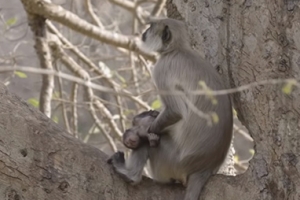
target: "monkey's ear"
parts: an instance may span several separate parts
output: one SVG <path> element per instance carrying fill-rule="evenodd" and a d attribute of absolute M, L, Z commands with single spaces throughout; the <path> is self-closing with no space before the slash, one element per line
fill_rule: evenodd
<path fill-rule="evenodd" d="M 171 32 L 168 26 L 166 25 L 164 28 L 163 32 L 162 33 L 162 41 L 164 42 L 168 42 L 171 38 Z"/>

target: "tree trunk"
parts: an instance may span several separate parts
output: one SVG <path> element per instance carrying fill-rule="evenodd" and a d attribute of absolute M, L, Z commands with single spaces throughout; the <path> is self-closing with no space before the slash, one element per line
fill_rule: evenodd
<path fill-rule="evenodd" d="M 214 1 L 184 0 L 169 0 L 167 7 L 169 16 L 187 21 L 191 38 L 192 45 L 202 53 L 220 72 L 232 87 L 236 87 L 254 82 L 271 79 L 299 78 L 300 72 L 299 66 L 300 62 L 300 28 L 299 24 L 300 14 L 300 2 L 292 0 L 261 0 L 257 1 L 247 0 L 236 0 L 228 1 L 218 0 Z M 283 84 L 270 84 L 249 89 L 233 95 L 235 106 L 239 118 L 248 129 L 255 142 L 255 154 L 246 173 L 234 178 L 237 182 L 235 190 L 229 186 L 218 188 L 208 185 L 207 189 L 217 191 L 215 195 L 207 195 L 205 199 L 268 199 L 277 200 L 290 199 L 296 200 L 300 199 L 300 165 L 299 160 L 300 144 L 300 109 L 299 90 L 294 91 L 290 94 L 282 92 Z M 235 193 L 235 198 L 230 194 Z"/>

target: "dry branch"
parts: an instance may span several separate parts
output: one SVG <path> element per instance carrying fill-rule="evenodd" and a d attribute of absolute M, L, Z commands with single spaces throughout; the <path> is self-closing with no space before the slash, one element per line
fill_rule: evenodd
<path fill-rule="evenodd" d="M 133 37 L 131 38 L 115 32 L 105 30 L 98 27 L 87 22 L 71 12 L 66 10 L 62 7 L 51 3 L 46 2 L 42 0 L 21 0 L 24 6 L 26 11 L 31 14 L 34 14 L 42 16 L 48 19 L 53 20 L 66 26 L 73 30 L 105 43 L 130 50 L 141 54 L 150 60 L 155 60 L 155 58 L 152 54 L 148 54 L 138 49 L 137 45 Z"/>
<path fill-rule="evenodd" d="M 48 43 L 48 36 L 46 27 L 45 18 L 41 16 L 33 14 L 29 14 L 28 17 L 29 26 L 30 26 L 33 33 L 35 37 L 35 49 L 39 58 L 41 68 L 44 69 L 52 70 L 53 68 L 52 64 L 51 53 Z M 39 108 L 43 113 L 49 117 L 51 117 L 51 103 L 52 95 L 54 87 L 54 78 L 52 75 L 48 75 L 44 74 L 43 76 L 42 74 L 42 85 L 40 95 L 39 104 Z"/>

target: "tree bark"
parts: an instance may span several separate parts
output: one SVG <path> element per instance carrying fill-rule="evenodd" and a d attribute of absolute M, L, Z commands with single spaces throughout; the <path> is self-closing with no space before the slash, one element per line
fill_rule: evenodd
<path fill-rule="evenodd" d="M 183 195 L 183 188 L 178 186 L 165 186 L 153 183 L 150 179 L 145 178 L 141 184 L 136 186 L 129 186 L 120 178 L 114 173 L 110 166 L 106 163 L 107 157 L 103 152 L 91 146 L 85 144 L 74 138 L 63 130 L 55 123 L 39 111 L 26 103 L 16 96 L 9 93 L 6 89 L 4 85 L 0 84 L 0 190 L 0 199 L 7 200 L 79 200 L 87 199 L 92 200 L 107 199 L 123 200 L 158 199 L 173 199 L 177 196 Z"/>
<path fill-rule="evenodd" d="M 295 78 L 299 80 L 300 70 L 299 66 L 300 62 L 300 28 L 299 24 L 300 14 L 300 2 L 292 0 L 261 0 L 257 1 L 247 0 L 230 0 L 226 1 L 220 0 L 213 1 L 185 0 L 169 0 L 167 6 L 169 17 L 185 20 L 188 24 L 192 45 L 216 67 L 231 87 L 236 87 L 254 82 L 271 79 Z M 300 94 L 298 88 L 288 95 L 282 92 L 283 85 L 274 85 L 270 84 L 250 89 L 233 95 L 234 103 L 240 120 L 248 129 L 255 142 L 255 155 L 250 164 L 249 168 L 245 174 L 228 179 L 237 181 L 235 189 L 219 181 L 219 187 L 224 186 L 223 195 L 216 198 L 222 189 L 213 186 L 208 183 L 207 189 L 217 191 L 214 197 L 206 193 L 206 199 L 261 199 L 283 200 L 287 199 L 296 200 L 300 199 L 300 165 L 299 161 L 300 139 Z M 232 192 L 236 194 L 231 196 Z"/>

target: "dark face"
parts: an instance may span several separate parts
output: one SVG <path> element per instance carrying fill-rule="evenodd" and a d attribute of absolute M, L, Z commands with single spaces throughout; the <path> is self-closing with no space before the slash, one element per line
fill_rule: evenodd
<path fill-rule="evenodd" d="M 163 24 L 151 23 L 150 22 L 150 27 L 144 31 L 144 33 L 142 35 L 142 41 L 145 42 L 146 42 L 148 32 L 150 32 L 153 28 L 154 30 L 154 26 L 156 26 L 157 32 L 156 30 L 154 34 L 157 34 L 161 39 L 163 43 L 166 43 L 170 41 L 171 37 L 171 32 L 168 26 Z"/>
<path fill-rule="evenodd" d="M 123 135 L 123 142 L 124 146 L 125 146 L 130 149 L 137 149 L 135 148 L 139 147 L 141 141 L 139 140 L 141 140 L 137 132 L 137 131 L 129 129 L 128 130 L 127 129 Z"/>

